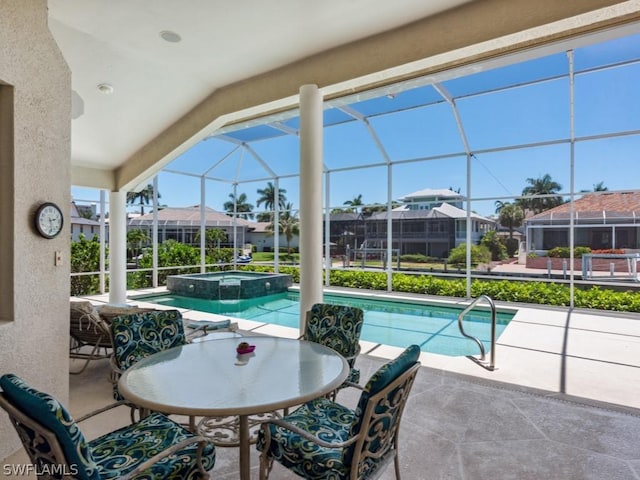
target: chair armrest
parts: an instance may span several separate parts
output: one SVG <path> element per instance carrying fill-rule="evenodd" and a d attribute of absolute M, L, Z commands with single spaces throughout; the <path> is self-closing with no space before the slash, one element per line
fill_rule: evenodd
<path fill-rule="evenodd" d="M 149 459 L 143 462 L 133 470 L 127 474 L 118 478 L 121 480 L 128 480 L 133 478 L 149 468 L 156 463 L 165 458 L 172 455 L 185 447 L 194 443 L 198 443 L 197 462 L 198 468 L 205 479 L 206 477 L 206 471 L 202 463 L 202 454 L 205 446 L 211 442 L 204 437 L 200 436 L 193 436 L 173 445 L 169 448 L 155 455 Z"/>
<path fill-rule="evenodd" d="M 187 342 L 196 337 L 206 336 L 208 333 L 220 331 L 227 331 L 234 332 L 238 330 L 238 324 L 228 319 L 227 320 L 215 321 L 203 320 L 186 322 L 186 326 L 193 331 L 190 331 L 186 336 Z"/>
<path fill-rule="evenodd" d="M 350 387 L 355 388 L 360 390 L 364 390 L 364 386 L 361 385 L 353 382 L 348 381 L 344 381 L 341 387 Z"/>
<path fill-rule="evenodd" d="M 307 440 L 327 448 L 343 448 L 356 442 L 359 436 L 354 436 L 343 442 L 327 442 L 304 430 L 282 419 L 274 419 L 276 418 L 262 422 L 261 428 L 265 429 L 268 424 L 273 424 L 286 429 L 301 436 Z M 265 435 L 265 437 L 270 438 L 270 435 Z"/>
<path fill-rule="evenodd" d="M 77 423 L 79 423 L 101 413 L 123 405 L 128 405 L 126 401 L 123 400 L 119 401 L 113 402 L 105 406 L 95 410 L 78 418 L 75 419 Z"/>

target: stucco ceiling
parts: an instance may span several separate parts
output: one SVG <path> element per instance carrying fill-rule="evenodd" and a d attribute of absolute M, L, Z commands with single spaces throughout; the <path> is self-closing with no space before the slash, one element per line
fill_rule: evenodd
<path fill-rule="evenodd" d="M 245 0 L 241 1 L 199 0 L 180 2 L 173 0 L 49 0 L 50 28 L 71 69 L 74 94 L 74 119 L 72 125 L 72 164 L 94 168 L 113 169 L 217 89 L 274 69 L 325 50 L 399 26 L 462 4 L 469 0 L 379 0 L 325 0 L 318 2 L 295 0 Z M 176 32 L 182 40 L 176 43 L 165 41 L 159 34 L 164 31 Z M 101 83 L 113 86 L 113 93 L 104 94 L 97 88 Z"/>

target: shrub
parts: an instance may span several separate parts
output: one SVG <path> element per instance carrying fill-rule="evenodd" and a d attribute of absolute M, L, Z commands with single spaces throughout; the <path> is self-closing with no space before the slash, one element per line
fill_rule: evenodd
<path fill-rule="evenodd" d="M 81 272 L 97 272 L 100 268 L 100 244 L 97 236 L 93 236 L 92 240 L 87 240 L 84 234 L 80 234 L 79 240 L 75 242 L 71 242 L 70 269 L 72 273 Z M 82 275 L 80 276 L 72 276 L 70 280 L 70 294 L 75 296 L 78 295 L 89 295 L 99 293 L 99 275 Z"/>
<path fill-rule="evenodd" d="M 471 297 L 477 297 L 483 294 L 500 301 L 519 303 L 528 303 L 555 306 L 568 306 L 570 302 L 570 287 L 560 283 L 515 281 L 509 280 L 496 281 L 474 280 L 471 285 Z M 442 279 L 429 275 L 413 275 L 394 272 L 392 276 L 392 291 L 411 293 L 466 298 L 466 279 Z M 595 286 L 585 290 L 576 289 L 574 299 L 575 308 L 583 308 L 635 312 L 640 312 L 640 296 L 631 291 L 623 292 L 602 289 Z M 350 270 L 332 270 L 330 276 L 331 285 L 353 288 L 387 291 L 387 273 Z M 299 284 L 299 269 L 294 267 L 280 267 L 280 272 L 291 274 L 294 282 Z M 273 272 L 273 266 L 245 265 L 240 268 L 254 271 Z"/>
<path fill-rule="evenodd" d="M 577 258 L 581 258 L 583 254 L 587 254 L 592 252 L 591 251 L 590 247 L 582 246 L 577 246 L 575 247 L 574 248 L 574 257 Z"/>
<path fill-rule="evenodd" d="M 519 245 L 519 240 L 515 238 L 505 238 L 504 241 L 506 248 L 508 257 L 511 258 L 517 253 L 518 253 Z"/>
<path fill-rule="evenodd" d="M 428 263 L 433 261 L 434 260 L 430 257 L 426 256 L 422 254 L 406 254 L 400 256 L 401 262 L 416 263 Z"/>
<path fill-rule="evenodd" d="M 505 246 L 500 240 L 498 236 L 496 231 L 488 231 L 483 237 L 481 241 L 481 245 L 486 247 L 491 253 L 491 257 L 490 260 L 498 261 L 503 260 L 507 258 L 507 251 Z M 487 262 L 481 262 L 484 263 L 489 263 Z M 472 256 L 473 259 L 473 253 Z"/>
<path fill-rule="evenodd" d="M 489 263 L 491 260 L 491 253 L 487 247 L 483 245 L 478 246 L 474 244 L 471 248 L 471 261 L 472 265 L 477 265 L 481 263 Z M 460 267 L 466 267 L 466 244 L 464 242 L 451 250 L 448 260 L 449 263 Z"/>
<path fill-rule="evenodd" d="M 568 247 L 555 247 L 549 250 L 548 249 L 547 255 L 548 257 L 559 258 L 569 258 L 570 256 L 570 252 Z"/>
<path fill-rule="evenodd" d="M 548 257 L 561 258 L 570 258 L 570 247 L 554 247 L 547 252 Z M 585 246 L 575 246 L 574 249 L 574 258 L 581 258 L 583 254 L 590 253 L 591 249 Z"/>

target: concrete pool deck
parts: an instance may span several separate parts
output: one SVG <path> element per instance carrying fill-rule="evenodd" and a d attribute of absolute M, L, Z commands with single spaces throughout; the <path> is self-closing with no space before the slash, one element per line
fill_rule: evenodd
<path fill-rule="evenodd" d="M 580 312 L 543 307 L 517 306 L 518 313 L 498 340 L 495 371 L 490 372 L 466 357 L 457 358 L 425 353 L 421 357 L 422 367 L 417 377 L 405 412 L 400 435 L 400 461 L 403 480 L 443 479 L 462 480 L 519 480 L 640 479 L 640 320 L 639 316 Z M 70 411 L 78 416 L 111 402 L 111 386 L 106 380 L 109 369 L 108 360 L 92 361 L 85 374 L 70 376 Z M 389 358 L 394 357 L 403 349 L 362 342 L 363 351 L 355 364 L 361 369 L 363 382 Z M 124 407 L 82 425 L 83 432 L 89 439 L 128 422 L 128 410 Z M 237 479 L 237 449 L 219 447 L 212 478 L 227 480 Z M 298 330 L 244 320 L 237 320 L 245 335 L 262 334 L 296 337 Z M 339 401 L 351 407 L 355 406 L 359 393 L 356 389 L 344 389 L 338 396 Z M 270 478 L 274 480 L 292 480 L 298 478 L 276 464 Z M 185 319 L 221 319 L 216 315 L 182 309 Z M 26 456 L 21 449 L 3 463 L 25 463 Z M 252 478 L 257 478 L 258 452 L 251 449 Z M 392 467 L 382 475 L 381 480 L 395 479 Z M 107 302 L 107 297 L 90 297 L 93 302 Z"/>
<path fill-rule="evenodd" d="M 506 304 L 497 302 L 495 306 L 518 310 L 497 341 L 495 371 L 489 371 L 467 357 L 453 357 L 423 352 L 421 358 L 422 364 L 435 369 L 472 376 L 476 378 L 501 382 L 546 391 L 549 395 L 560 394 L 640 409 L 640 396 L 635 389 L 640 389 L 640 315 L 611 312 L 576 310 L 529 305 Z M 293 338 L 300 336 L 297 329 L 237 318 L 238 326 L 242 331 Z M 396 356 L 402 348 L 361 341 L 362 353 L 388 359 Z M 209 319 L 217 320 L 230 317 L 179 308 L 186 318 Z M 451 303 L 465 306 L 469 303 L 460 299 L 443 299 L 428 297 L 430 301 Z M 416 299 L 425 302 L 425 295 L 393 294 L 394 298 Z M 367 291 L 366 297 L 383 299 L 390 297 L 388 293 Z M 130 303 L 153 308 L 172 308 L 132 300 Z M 135 291 L 136 294 L 164 292 L 164 288 Z M 348 289 L 333 288 L 326 291 L 339 293 L 352 292 Z M 93 301 L 107 301 L 106 297 L 92 297 Z"/>

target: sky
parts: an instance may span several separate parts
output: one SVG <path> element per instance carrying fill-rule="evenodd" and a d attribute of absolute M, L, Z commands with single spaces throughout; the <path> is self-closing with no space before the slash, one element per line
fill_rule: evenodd
<path fill-rule="evenodd" d="M 400 93 L 393 98 L 383 98 L 352 104 L 353 108 L 366 114 L 383 109 L 396 109 L 400 111 L 369 117 L 370 125 L 384 151 L 378 147 L 376 139 L 362 122 L 351 121 L 324 128 L 324 166 L 329 170 L 330 206 L 336 208 L 360 195 L 364 204 L 387 203 L 389 182 L 393 201 L 417 190 L 451 188 L 466 196 L 468 190 L 465 140 L 473 154 L 470 161 L 472 210 L 487 216 L 494 213 L 496 200 L 511 201 L 528 185 L 527 180 L 548 174 L 562 186 L 562 193 L 568 194 L 571 187 L 571 145 L 565 141 L 571 137 L 571 103 L 568 54 L 563 53 L 443 82 L 443 86 L 455 100 L 457 113 L 429 86 Z M 637 154 L 640 149 L 640 95 L 640 63 L 627 63 L 640 57 L 640 35 L 636 35 L 574 50 L 575 86 L 573 100 L 575 148 L 574 155 L 574 191 L 590 190 L 601 181 L 610 191 L 638 189 Z M 206 205 L 222 212 L 236 181 L 238 195 L 244 193 L 257 212 L 258 189 L 265 188 L 272 175 L 254 157 L 259 157 L 279 178 L 279 185 L 295 209 L 300 206 L 298 185 L 299 157 L 298 137 L 291 135 L 249 142 L 251 151 L 228 141 L 213 138 L 200 143 L 168 165 L 166 169 L 188 172 L 198 176 L 187 176 L 164 172 L 158 175 L 160 204 L 178 207 L 200 204 L 200 176 L 208 171 Z M 79 201 L 98 201 L 99 191 L 73 187 L 72 196 Z M 346 118 L 342 112 L 327 110 L 324 119 Z M 385 154 L 392 160 L 391 181 L 387 180 Z M 594 73 L 589 70 L 601 64 L 614 66 Z M 238 138 L 247 138 L 251 131 L 235 133 Z M 541 83 L 521 85 L 533 79 L 546 79 Z M 289 124 L 296 128 L 298 119 L 292 119 Z M 462 131 L 457 126 L 455 112 L 460 120 Z M 421 108 L 406 108 L 425 103 Z"/>

